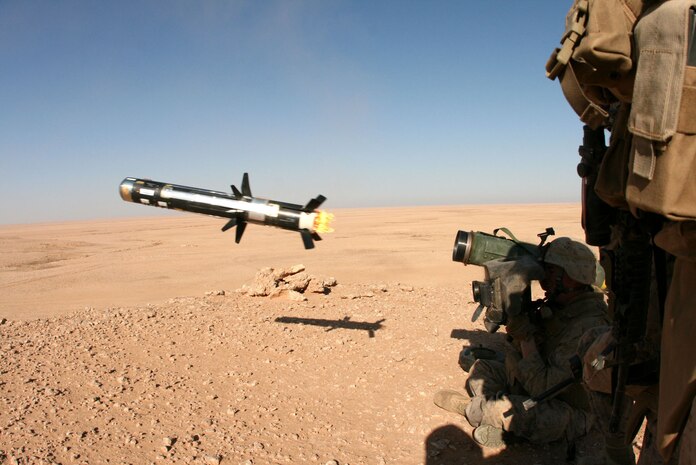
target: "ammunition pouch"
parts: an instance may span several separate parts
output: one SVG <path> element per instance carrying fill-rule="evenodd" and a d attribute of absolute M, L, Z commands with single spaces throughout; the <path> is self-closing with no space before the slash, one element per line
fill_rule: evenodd
<path fill-rule="evenodd" d="M 689 42 L 695 40 L 689 29 L 692 25 L 696 0 L 673 0 L 657 4 L 646 11 L 635 27 L 635 43 L 639 56 L 631 112 L 627 126 L 633 136 L 628 171 L 626 198 L 631 210 L 635 215 L 639 210 L 657 213 L 669 219 L 679 221 L 696 219 L 696 184 L 693 177 L 696 172 L 696 64 L 688 65 Z"/>
<path fill-rule="evenodd" d="M 632 135 L 628 130 L 627 123 L 631 108 L 630 104 L 621 104 L 617 112 L 611 134 L 610 143 L 600 166 L 595 186 L 595 192 L 604 202 L 612 207 L 627 210 L 628 206 L 626 199 L 626 190 L 628 178 L 628 164 L 632 142 Z"/>

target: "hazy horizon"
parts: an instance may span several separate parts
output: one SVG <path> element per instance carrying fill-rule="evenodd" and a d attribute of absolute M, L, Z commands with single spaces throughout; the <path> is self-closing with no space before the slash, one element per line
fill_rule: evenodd
<path fill-rule="evenodd" d="M 113 215 L 101 217 L 97 216 L 90 218 L 54 220 L 46 220 L 11 223 L 0 223 L 0 229 L 5 228 L 20 227 L 47 224 L 104 222 L 102 221 L 123 221 L 190 217 L 194 218 L 208 216 L 212 221 L 219 220 L 221 225 L 225 223 L 225 218 L 171 209 L 155 208 L 144 205 L 134 204 L 138 211 L 128 215 Z M 431 208 L 435 209 L 448 208 L 474 208 L 519 206 L 521 208 L 540 206 L 581 206 L 580 201 L 576 202 L 541 202 L 537 203 L 519 202 L 505 202 L 482 204 L 435 204 L 357 207 L 342 207 L 328 208 L 323 206 L 319 209 L 327 212 L 337 214 L 337 221 L 340 221 L 340 212 L 345 211 L 354 212 L 364 210 L 369 211 L 374 210 L 424 209 Z M 578 217 L 576 221 L 580 222 L 582 218 Z M 335 219 L 333 225 L 335 226 Z"/>

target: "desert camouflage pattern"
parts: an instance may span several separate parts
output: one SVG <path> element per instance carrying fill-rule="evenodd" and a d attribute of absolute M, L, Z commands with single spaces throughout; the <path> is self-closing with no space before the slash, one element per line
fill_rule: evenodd
<path fill-rule="evenodd" d="M 506 356 L 506 363 L 490 360 L 477 360 L 472 367 L 465 386 L 473 399 L 467 408 L 466 417 L 473 426 L 485 424 L 495 426 L 536 443 L 545 443 L 561 439 L 572 440 L 587 433 L 592 425 L 589 400 L 583 388 L 578 384 L 570 387 L 555 398 L 545 401 L 526 412 L 521 403 L 532 396 L 538 395 L 562 381 L 572 376 L 569 360 L 576 352 L 580 338 L 590 328 L 608 324 L 606 317 L 606 305 L 600 292 L 586 292 L 565 307 L 555 309 L 552 317 L 544 321 L 539 331 L 541 340 L 538 345 L 539 353 L 529 358 L 521 358 L 520 353 L 511 349 Z"/>
<path fill-rule="evenodd" d="M 466 419 L 475 427 L 482 425 L 492 425 L 535 443 L 546 443 L 562 439 L 574 439 L 588 433 L 592 423 L 590 415 L 585 411 L 574 408 L 562 401 L 554 399 L 541 403 L 527 412 L 521 404 L 530 397 L 520 389 L 512 389 L 519 394 L 509 394 L 510 390 L 507 382 L 505 364 L 494 360 L 477 360 L 473 366 L 466 386 L 472 399 L 466 410 Z"/>
<path fill-rule="evenodd" d="M 556 265 L 564 269 L 567 275 L 571 278 L 580 283 L 589 285 L 595 283 L 597 274 L 597 261 L 592 251 L 584 244 L 566 237 L 560 237 L 550 243 L 544 257 L 544 262 Z"/>

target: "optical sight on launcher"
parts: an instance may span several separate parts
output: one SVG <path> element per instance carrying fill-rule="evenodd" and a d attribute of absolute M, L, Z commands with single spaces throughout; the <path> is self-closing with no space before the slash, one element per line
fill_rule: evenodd
<path fill-rule="evenodd" d="M 543 246 L 548 237 L 555 234 L 554 228 L 548 228 L 538 235 L 540 243 L 536 245 L 519 241 L 507 228 L 497 228 L 492 233 L 458 231 L 455 240 L 452 259 L 465 265 L 471 264 L 484 267 L 485 273 L 485 281 L 472 281 L 472 292 L 474 301 L 480 303 L 472 316 L 472 322 L 477 320 L 485 308 L 484 325 L 489 332 L 494 333 L 507 322 L 508 317 L 532 310 L 530 281 L 543 279 L 544 271 L 541 263 Z M 498 232 L 504 232 L 508 237 L 498 236 Z"/>

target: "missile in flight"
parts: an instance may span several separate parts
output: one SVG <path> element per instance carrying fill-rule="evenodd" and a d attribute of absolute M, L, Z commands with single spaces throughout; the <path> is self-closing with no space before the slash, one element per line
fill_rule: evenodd
<path fill-rule="evenodd" d="M 230 219 L 222 228 L 223 232 L 236 226 L 235 242 L 239 244 L 248 223 L 264 225 L 300 232 L 305 249 L 314 249 L 314 241 L 322 240 L 318 233 L 332 232 L 330 225 L 333 215 L 316 209 L 327 199 L 322 195 L 313 198 L 305 205 L 294 204 L 254 197 L 251 192 L 248 173 L 244 173 L 240 190 L 231 184 L 232 194 L 210 190 L 130 177 L 125 178 L 120 185 L 120 194 L 123 200 L 146 205 L 209 215 Z"/>

